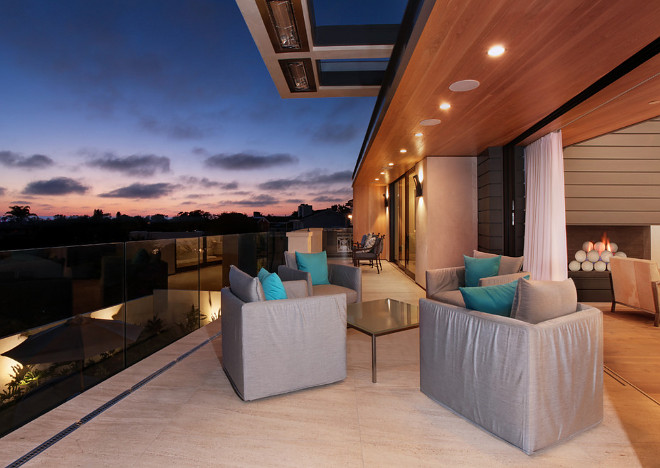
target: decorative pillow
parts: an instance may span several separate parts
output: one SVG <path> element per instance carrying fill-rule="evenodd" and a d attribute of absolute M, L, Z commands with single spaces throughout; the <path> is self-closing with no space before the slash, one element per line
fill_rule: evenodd
<path fill-rule="evenodd" d="M 363 248 L 364 249 L 370 249 L 374 246 L 377 239 L 377 237 L 373 235 L 369 235 L 369 236 L 365 241 Z"/>
<path fill-rule="evenodd" d="M 229 273 L 230 289 L 232 293 L 244 302 L 257 302 L 265 300 L 264 290 L 258 278 L 251 276 L 231 264 Z"/>
<path fill-rule="evenodd" d="M 305 253 L 295 252 L 297 265 L 299 270 L 311 273 L 312 285 L 329 284 L 327 262 L 327 255 L 325 251 L 318 253 Z"/>
<path fill-rule="evenodd" d="M 267 273 L 261 281 L 265 296 L 265 300 L 272 300 L 287 299 L 286 291 L 282 282 L 279 276 L 275 273 L 268 273 L 264 268 L 259 272 L 263 271 Z"/>
<path fill-rule="evenodd" d="M 260 282 L 262 282 L 262 286 L 263 284 L 263 282 L 267 276 L 271 274 L 271 273 L 264 268 L 262 267 L 258 273 L 257 276 Z"/>
<path fill-rule="evenodd" d="M 464 300 L 466 309 L 469 309 L 507 317 L 511 314 L 512 305 L 516 291 L 518 280 L 512 282 L 500 285 L 479 287 L 460 287 L 459 289 Z"/>
<path fill-rule="evenodd" d="M 518 283 L 512 307 L 511 317 L 534 324 L 576 312 L 577 308 L 577 293 L 573 280 L 569 279 L 562 281 L 544 281 L 521 279 Z"/>
<path fill-rule="evenodd" d="M 520 272 L 522 268 L 524 257 L 511 257 L 502 255 L 501 258 L 498 274 L 499 275 L 511 274 Z M 477 250 L 473 250 L 473 258 L 491 258 L 497 256 L 496 254 L 481 252 Z"/>
<path fill-rule="evenodd" d="M 464 255 L 465 273 L 465 285 L 468 287 L 474 287 L 478 286 L 479 279 L 486 277 L 494 276 L 498 274 L 500 263 L 500 256 L 497 256 L 489 258 L 473 258 Z"/>

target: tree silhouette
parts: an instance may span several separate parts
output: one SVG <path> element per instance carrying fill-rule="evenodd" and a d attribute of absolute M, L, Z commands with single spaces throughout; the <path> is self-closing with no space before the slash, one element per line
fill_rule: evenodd
<path fill-rule="evenodd" d="M 9 206 L 10 210 L 5 213 L 6 214 L 5 219 L 13 221 L 21 222 L 27 220 L 31 218 L 39 218 L 36 214 L 30 212 L 30 206 L 27 205 L 23 206 L 17 205 Z"/>

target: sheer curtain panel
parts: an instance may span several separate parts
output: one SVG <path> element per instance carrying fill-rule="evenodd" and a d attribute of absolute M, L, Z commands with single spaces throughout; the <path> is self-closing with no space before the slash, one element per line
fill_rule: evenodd
<path fill-rule="evenodd" d="M 524 253 L 524 270 L 530 272 L 533 280 L 563 280 L 567 278 L 567 256 L 564 179 L 564 169 L 561 130 L 547 135 L 532 143 L 525 148 L 526 211 Z"/>

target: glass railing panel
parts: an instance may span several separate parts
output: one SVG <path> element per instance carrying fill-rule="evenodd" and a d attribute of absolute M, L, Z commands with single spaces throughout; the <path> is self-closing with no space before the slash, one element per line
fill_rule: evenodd
<path fill-rule="evenodd" d="M 127 327 L 123 321 L 123 244 L 103 244 L 88 246 L 80 246 L 0 252 L 0 337 L 0 432 L 5 433 L 19 426 L 124 368 L 124 337 Z"/>
<path fill-rule="evenodd" d="M 220 317 L 220 291 L 223 285 L 223 254 L 224 236 L 217 236 L 207 236 L 200 239 L 202 246 L 202 254 L 199 271 L 200 285 L 200 325 L 203 326 Z"/>
<path fill-rule="evenodd" d="M 140 327 L 140 332 L 134 341 L 128 340 L 126 354 L 127 365 L 131 365 L 170 344 L 199 327 L 198 259 L 199 255 L 199 238 L 138 241 L 126 243 L 126 322 L 134 326 Z M 180 251 L 185 257 L 185 262 L 181 261 Z M 182 239 L 183 249 L 178 245 Z M 170 268 L 173 263 L 176 268 Z"/>

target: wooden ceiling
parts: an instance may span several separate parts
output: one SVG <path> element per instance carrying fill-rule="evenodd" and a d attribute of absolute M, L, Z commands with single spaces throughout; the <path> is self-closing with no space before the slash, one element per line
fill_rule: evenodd
<path fill-rule="evenodd" d="M 475 156 L 488 147 L 507 144 L 657 38 L 660 33 L 660 2 L 644 0 L 513 0 L 437 0 L 362 162 L 354 182 L 384 184 L 393 181 L 426 156 Z M 649 101 L 660 100 L 660 56 L 656 56 L 522 142 L 526 144 L 561 127 L 565 146 L 659 115 L 660 104 L 650 105 Z M 450 83 L 466 79 L 478 80 L 481 84 L 477 89 L 467 92 L 453 92 L 449 90 Z M 494 44 L 503 44 L 507 50 L 500 58 L 489 57 L 486 50 Z M 421 127 L 418 122 L 430 118 L 442 119 L 442 123 L 434 127 Z M 453 106 L 447 111 L 438 109 L 443 101 Z M 421 138 L 413 135 L 418 131 L 425 133 Z"/>

